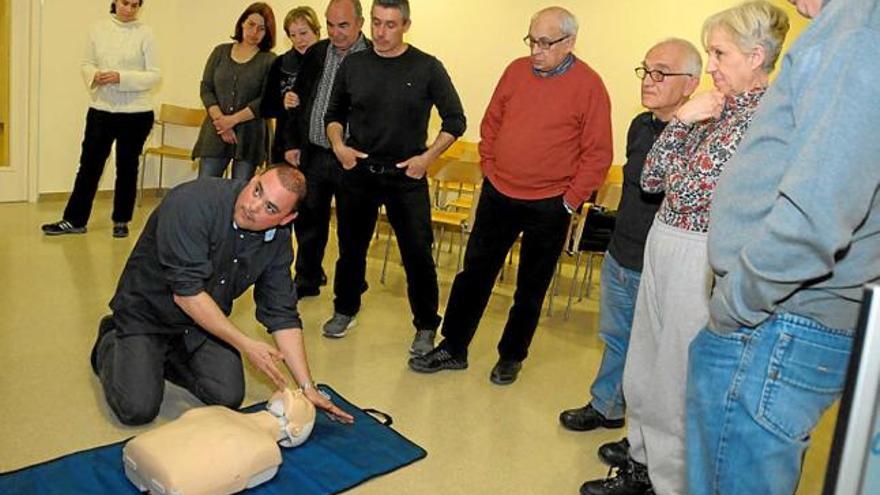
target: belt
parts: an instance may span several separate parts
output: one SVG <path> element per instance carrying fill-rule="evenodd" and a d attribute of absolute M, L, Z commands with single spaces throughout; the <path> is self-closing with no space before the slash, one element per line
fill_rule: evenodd
<path fill-rule="evenodd" d="M 395 175 L 401 173 L 404 169 L 397 168 L 396 164 L 367 159 L 362 159 L 358 161 L 358 167 L 373 174 L 380 175 Z"/>

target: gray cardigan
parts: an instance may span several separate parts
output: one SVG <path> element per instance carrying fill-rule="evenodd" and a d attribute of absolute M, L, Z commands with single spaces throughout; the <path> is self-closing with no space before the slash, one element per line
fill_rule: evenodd
<path fill-rule="evenodd" d="M 268 72 L 276 56 L 274 53 L 261 51 L 254 55 L 248 62 L 240 63 L 233 60 L 231 56 L 232 43 L 217 45 L 207 60 L 200 87 L 200 97 L 206 109 L 217 104 L 225 114 L 232 114 L 246 107 L 250 108 L 255 116 L 253 120 L 235 126 L 235 133 L 238 141 L 236 145 L 226 144 L 217 134 L 209 116 L 203 123 L 192 154 L 193 159 L 200 157 L 225 158 L 246 161 L 258 167 L 266 159 L 268 147 L 268 126 L 260 111 L 262 96 Z"/>
<path fill-rule="evenodd" d="M 880 121 L 880 71 L 875 61 L 880 60 L 880 0 L 831 0 L 783 58 L 781 72 L 765 96 L 738 151 L 725 168 L 716 189 L 708 239 L 709 259 L 717 279 L 710 307 L 715 330 L 728 331 L 740 327 L 755 327 L 777 312 L 805 316 L 831 328 L 850 331 L 856 326 L 862 284 L 880 281 L 880 141 L 876 138 Z"/>

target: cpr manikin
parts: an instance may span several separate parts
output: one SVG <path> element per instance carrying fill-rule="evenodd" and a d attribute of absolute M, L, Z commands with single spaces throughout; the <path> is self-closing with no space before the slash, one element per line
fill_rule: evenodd
<path fill-rule="evenodd" d="M 127 478 L 142 491 L 165 495 L 206 495 L 235 493 L 267 481 L 275 475 L 281 462 L 281 454 L 278 446 L 293 447 L 300 445 L 309 437 L 315 422 L 315 406 L 298 390 L 285 389 L 272 395 L 267 405 L 267 410 L 251 414 L 240 413 L 221 406 L 208 406 L 190 410 L 174 421 L 137 436 L 126 444 L 123 450 L 124 467 Z"/>

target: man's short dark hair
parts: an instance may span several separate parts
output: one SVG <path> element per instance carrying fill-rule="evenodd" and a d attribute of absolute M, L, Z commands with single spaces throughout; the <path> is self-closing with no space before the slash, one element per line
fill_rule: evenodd
<path fill-rule="evenodd" d="M 404 22 L 408 22 L 410 19 L 410 6 L 408 0 L 373 0 L 373 7 L 379 6 L 387 8 L 395 8 L 400 10 Z"/>
<path fill-rule="evenodd" d="M 276 169 L 280 181 L 284 189 L 295 194 L 296 200 L 291 211 L 297 211 L 298 206 L 303 200 L 307 193 L 307 185 L 305 177 L 299 169 L 286 163 L 279 163 L 270 166 L 269 170 Z"/>

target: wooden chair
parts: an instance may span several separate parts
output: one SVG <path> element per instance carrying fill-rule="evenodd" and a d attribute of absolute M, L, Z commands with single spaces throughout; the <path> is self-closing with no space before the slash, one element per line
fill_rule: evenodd
<path fill-rule="evenodd" d="M 471 197 L 471 204 L 477 204 L 473 198 L 479 194 L 479 186 L 482 181 L 483 176 L 478 162 L 449 159 L 429 167 L 428 172 L 431 190 L 432 203 L 431 208 L 431 223 L 439 230 L 435 242 L 435 263 L 439 263 L 439 258 L 442 247 L 444 234 L 447 228 L 451 228 L 459 233 L 459 245 L 457 265 L 457 270 L 461 268 L 463 255 L 464 239 L 473 224 L 475 208 L 453 208 L 443 198 L 443 191 L 437 191 L 444 185 L 455 184 L 462 191 L 466 191 Z M 392 230 L 389 224 L 380 281 L 384 284 L 391 247 Z"/>
<path fill-rule="evenodd" d="M 479 195 L 479 186 L 483 180 L 477 143 L 465 141 L 456 141 L 428 167 L 427 174 L 431 190 L 431 224 L 439 229 L 438 239 L 435 243 L 435 262 L 439 263 L 444 234 L 447 227 L 451 227 L 459 232 L 459 248 L 457 269 L 461 269 L 464 242 L 464 238 L 473 224 L 476 200 Z M 385 252 L 379 281 L 384 285 L 391 249 L 392 227 L 388 224 L 388 235 L 385 240 Z M 382 207 L 379 218 L 387 220 Z M 378 226 L 376 233 L 377 239 L 379 234 Z"/>
<path fill-rule="evenodd" d="M 431 217 L 432 224 L 438 228 L 438 237 L 436 241 L 436 252 L 435 263 L 439 263 L 439 256 L 442 249 L 444 233 L 448 227 L 458 232 L 459 239 L 458 257 L 456 271 L 461 268 L 465 236 L 469 231 L 473 223 L 473 217 L 475 213 L 475 199 L 478 195 L 479 186 L 484 178 L 478 161 L 470 161 L 456 160 L 450 162 L 435 172 L 431 178 L 434 184 L 434 188 L 442 193 L 457 192 L 455 199 L 444 198 L 438 193 L 440 200 L 432 206 Z M 463 197 L 467 197 L 468 201 L 463 201 Z"/>
<path fill-rule="evenodd" d="M 166 143 L 166 133 L 167 127 L 172 126 L 194 128 L 199 128 L 206 117 L 206 110 L 202 108 L 189 108 L 168 104 L 161 104 L 159 115 L 154 124 L 160 128 L 160 138 L 158 146 L 150 147 L 144 150 L 142 160 L 140 184 L 140 198 L 138 202 L 139 207 L 142 202 L 144 191 L 144 182 L 146 159 L 148 155 L 159 155 L 158 189 L 162 190 L 162 182 L 164 158 L 189 161 L 191 163 L 192 148 L 185 148 L 171 145 Z"/>
<path fill-rule="evenodd" d="M 589 298 L 594 270 L 594 259 L 603 258 L 613 229 L 613 221 L 602 221 L 600 225 L 589 225 L 589 219 L 599 217 L 590 214 L 590 207 L 595 206 L 609 212 L 616 212 L 621 198 L 623 178 L 623 165 L 612 165 L 607 173 L 605 181 L 596 194 L 595 202 L 585 204 L 581 212 L 575 216 L 573 225 L 570 231 L 570 237 L 566 243 L 566 253 L 574 258 L 574 271 L 571 281 L 565 312 L 565 320 L 570 316 L 573 298 L 576 286 L 578 291 L 578 301 L 582 300 L 584 295 Z M 577 283 L 583 253 L 587 253 L 587 261 L 582 282 Z"/>

